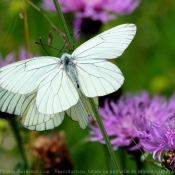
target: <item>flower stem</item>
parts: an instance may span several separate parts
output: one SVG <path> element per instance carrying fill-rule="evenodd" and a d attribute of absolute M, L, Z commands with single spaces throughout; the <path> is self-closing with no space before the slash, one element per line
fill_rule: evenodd
<path fill-rule="evenodd" d="M 26 54 L 26 58 L 29 58 L 29 42 L 28 31 L 28 27 L 27 12 L 27 1 L 25 0 L 23 0 L 24 8 L 24 24 L 25 38 L 25 42 Z"/>
<path fill-rule="evenodd" d="M 137 153 L 133 154 L 135 158 L 135 162 L 137 163 L 137 173 L 138 171 L 138 170 L 143 168 L 142 165 L 140 158 L 140 154 L 139 156 L 137 155 L 135 154 Z M 136 141 L 134 139 L 133 137 L 132 140 L 134 143 L 134 144 L 138 146 L 137 154 L 139 150 L 140 152 L 144 157 L 145 159 L 145 161 L 149 162 L 149 160 L 147 160 L 146 156 L 145 156 L 143 151 L 142 150 L 138 145 Z M 151 164 L 149 164 L 150 169 L 153 169 L 153 165 Z M 156 174 L 158 173 L 154 172 L 155 175 L 158 175 Z"/>
<path fill-rule="evenodd" d="M 0 145 L 1 147 L 4 139 L 4 136 L 6 131 L 2 131 L 1 133 L 0 131 Z"/>
<path fill-rule="evenodd" d="M 29 0 L 27 0 L 28 3 L 39 12 L 43 15 L 48 22 L 49 22 L 53 29 L 54 30 L 61 36 L 65 44 L 66 42 L 67 44 L 66 46 L 67 50 L 70 50 L 70 48 L 67 42 L 66 35 L 57 28 L 52 22 L 49 18 L 42 10 Z"/>
<path fill-rule="evenodd" d="M 89 101 L 91 105 L 92 109 L 93 110 L 97 121 L 99 125 L 100 129 L 102 133 L 107 146 L 109 152 L 112 160 L 115 166 L 116 170 L 118 170 L 119 174 L 122 175 L 122 174 L 119 167 L 117 160 L 115 156 L 115 154 L 113 150 L 112 146 L 108 137 L 105 129 L 100 116 L 99 115 L 94 102 L 93 99 L 89 98 Z"/>
<path fill-rule="evenodd" d="M 106 159 L 105 157 L 106 161 L 106 162 L 108 173 L 109 175 L 110 173 L 110 172 L 113 168 L 113 166 L 111 165 L 113 165 L 109 156 L 108 151 L 105 145 L 103 145 L 103 147 Z"/>
<path fill-rule="evenodd" d="M 18 145 L 18 147 L 21 153 L 22 159 L 23 157 L 24 165 L 24 169 L 28 168 L 27 167 L 27 160 L 23 146 L 22 139 L 19 133 L 19 132 L 15 118 L 16 117 L 11 117 L 13 118 L 9 119 L 9 122 L 13 130 L 13 132 L 16 138 Z"/>
<path fill-rule="evenodd" d="M 66 33 L 66 34 L 68 41 L 67 41 L 70 47 L 70 50 L 73 50 L 73 46 L 71 37 L 70 36 L 70 32 L 69 31 L 66 23 L 63 15 L 61 11 L 61 9 L 59 5 L 58 0 L 53 0 L 54 4 L 59 15 L 61 19 L 62 23 L 63 26 Z"/>

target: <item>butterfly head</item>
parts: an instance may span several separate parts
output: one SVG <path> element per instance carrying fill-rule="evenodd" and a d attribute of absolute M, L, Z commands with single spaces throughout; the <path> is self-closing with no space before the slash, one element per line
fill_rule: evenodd
<path fill-rule="evenodd" d="M 70 55 L 66 53 L 64 53 L 61 58 L 61 63 L 62 61 L 63 66 L 67 66 L 68 65 L 72 62 L 72 58 L 71 55 Z"/>

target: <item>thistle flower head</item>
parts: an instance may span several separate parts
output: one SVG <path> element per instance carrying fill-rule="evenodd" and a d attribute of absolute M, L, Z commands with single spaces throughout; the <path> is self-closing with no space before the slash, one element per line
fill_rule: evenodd
<path fill-rule="evenodd" d="M 153 154 L 153 158 L 155 159 L 158 158 L 160 162 L 161 160 L 161 155 L 164 150 L 174 150 L 175 148 L 175 117 L 171 117 L 173 118 L 170 118 L 165 121 L 157 121 L 151 122 L 145 119 L 143 119 L 143 122 L 145 126 L 145 129 L 139 131 L 140 135 L 140 141 L 144 150 Z"/>
<path fill-rule="evenodd" d="M 150 135 L 154 133 L 157 130 L 156 127 L 160 129 L 157 136 L 161 135 L 162 132 L 168 128 L 165 128 L 161 130 L 161 126 L 154 124 L 157 122 L 163 123 L 169 119 L 174 116 L 175 106 L 174 99 L 175 101 L 175 95 L 168 101 L 163 97 L 157 95 L 151 98 L 147 92 L 143 92 L 136 95 L 128 94 L 121 96 L 115 104 L 112 100 L 111 102 L 106 101 L 104 107 L 99 109 L 99 112 L 101 116 L 108 135 L 111 137 L 111 143 L 113 144 L 113 148 L 116 149 L 120 146 L 131 146 L 133 139 L 137 138 L 139 144 L 133 147 L 130 147 L 130 150 L 138 149 L 138 147 L 142 147 L 146 150 L 152 151 L 159 152 L 159 150 L 155 150 L 157 145 L 153 146 L 152 144 L 147 150 L 146 148 L 149 143 L 147 139 L 144 143 L 144 138 L 149 137 L 146 135 L 148 130 Z M 90 134 L 93 136 L 89 139 L 92 141 L 98 141 L 104 143 L 103 137 L 97 125 L 90 124 L 90 129 L 91 127 Z M 164 148 L 164 145 L 163 147 L 159 148 L 161 152 Z M 172 129 L 170 133 L 171 137 L 173 133 Z M 155 133 L 152 137 L 153 138 L 155 137 Z M 149 124 L 147 123 L 145 121 L 149 121 Z M 173 142 L 171 139 L 169 142 Z M 169 137 L 170 140 L 170 135 Z"/>

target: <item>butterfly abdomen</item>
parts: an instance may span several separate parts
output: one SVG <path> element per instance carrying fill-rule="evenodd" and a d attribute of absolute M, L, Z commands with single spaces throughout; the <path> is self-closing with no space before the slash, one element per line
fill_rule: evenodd
<path fill-rule="evenodd" d="M 76 86 L 77 86 L 78 89 L 79 87 L 79 83 L 77 73 L 76 71 L 76 67 L 75 63 L 74 63 L 72 58 L 71 55 L 67 54 L 63 54 L 61 58 L 61 61 L 63 65 L 63 67 L 66 72 L 70 77 L 73 81 Z"/>

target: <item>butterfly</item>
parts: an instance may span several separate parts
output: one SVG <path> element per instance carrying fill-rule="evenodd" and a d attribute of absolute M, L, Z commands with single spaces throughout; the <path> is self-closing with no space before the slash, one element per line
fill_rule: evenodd
<path fill-rule="evenodd" d="M 87 97 L 94 97 L 103 96 L 118 90 L 124 82 L 124 78 L 119 68 L 105 59 L 113 59 L 120 56 L 128 46 L 134 37 L 136 32 L 136 26 L 133 24 L 122 24 L 106 31 L 96 36 L 79 46 L 71 55 L 67 53 L 63 53 L 61 59 L 56 57 L 46 56 L 38 57 L 17 62 L 8 65 L 0 69 L 0 111 L 21 116 L 20 117 L 20 121 L 23 126 L 31 130 L 36 130 L 40 131 L 54 128 L 60 125 L 64 119 L 65 113 L 74 121 L 78 121 L 81 128 L 87 128 L 89 114 L 95 118 Z M 98 104 L 97 100 L 94 100 L 96 104 Z"/>

